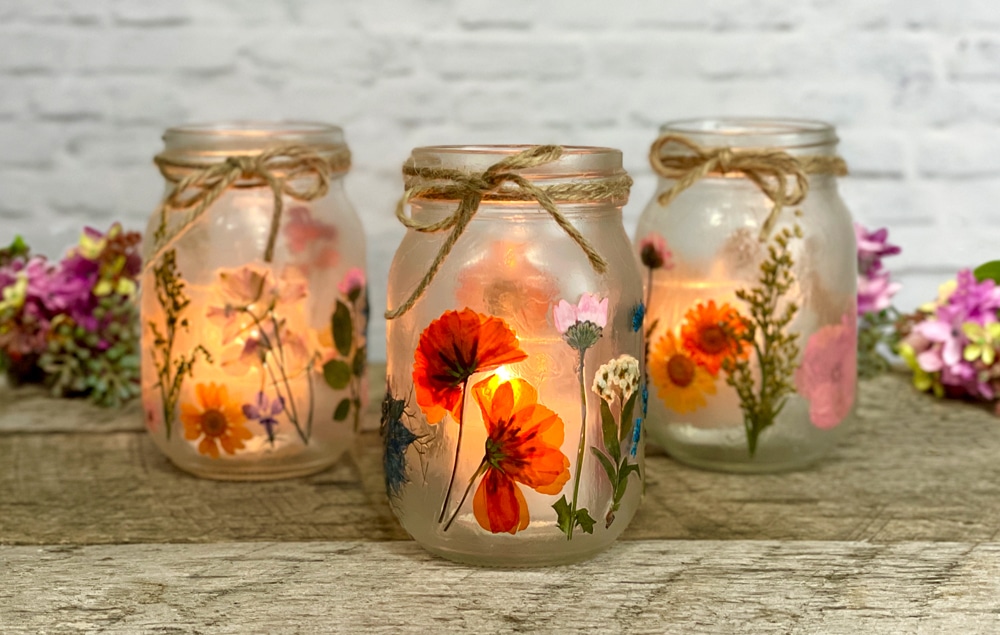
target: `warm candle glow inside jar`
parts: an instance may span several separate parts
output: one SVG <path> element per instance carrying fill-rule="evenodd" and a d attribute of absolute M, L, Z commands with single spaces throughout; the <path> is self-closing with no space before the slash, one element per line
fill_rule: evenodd
<path fill-rule="evenodd" d="M 835 444 L 852 412 L 855 394 L 856 358 L 856 252 L 850 215 L 837 191 L 836 177 L 845 171 L 835 152 L 837 138 L 831 125 L 811 121 L 726 119 L 675 122 L 664 126 L 650 156 L 661 177 L 657 192 L 639 220 L 635 249 L 646 280 L 648 373 L 650 378 L 649 431 L 652 439 L 678 460 L 710 469 L 753 472 L 793 469 L 814 462 Z M 694 169 L 704 173 L 681 187 Z"/>
<path fill-rule="evenodd" d="M 383 408 L 387 495 L 404 529 L 430 551 L 459 561 L 498 566 L 532 566 L 581 560 L 605 548 L 628 526 L 642 492 L 642 283 L 620 218 L 630 182 L 622 169 L 620 151 L 602 148 L 566 148 L 543 162 L 525 167 L 516 163 L 527 147 L 443 147 L 416 149 L 405 167 L 413 222 L 424 228 L 460 213 L 471 196 L 479 206 L 443 259 L 439 256 L 451 230 L 407 232 L 390 270 L 388 307 L 400 307 L 420 288 L 434 262 L 442 263 L 409 310 L 388 321 L 388 390 Z M 539 193 L 555 204 L 559 217 L 579 234 L 572 236 L 535 197 Z M 484 189 L 469 192 L 468 183 Z"/>
<path fill-rule="evenodd" d="M 237 123 L 169 129 L 165 135 L 166 149 L 156 160 L 169 184 L 163 206 L 151 217 L 144 243 L 145 268 L 142 279 L 143 399 L 149 431 L 156 443 L 176 465 L 197 475 L 222 479 L 266 479 L 308 474 L 330 465 L 346 450 L 357 428 L 364 396 L 367 305 L 363 232 L 358 219 L 343 192 L 342 178 L 350 163 L 340 128 L 319 124 Z"/>

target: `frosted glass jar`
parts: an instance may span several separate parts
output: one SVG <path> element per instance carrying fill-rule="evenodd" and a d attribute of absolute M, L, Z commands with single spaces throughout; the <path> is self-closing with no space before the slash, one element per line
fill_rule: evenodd
<path fill-rule="evenodd" d="M 693 146 L 672 142 L 654 147 L 651 157 L 655 169 L 659 156 L 675 169 L 659 182 L 657 192 L 639 220 L 635 246 L 647 283 L 647 361 L 650 380 L 649 435 L 678 460 L 705 468 L 749 473 L 800 468 L 820 458 L 838 441 L 853 410 L 856 381 L 856 249 L 851 217 L 838 193 L 835 173 L 844 169 L 834 153 L 837 140 L 833 127 L 816 121 L 727 119 L 682 121 L 664 125 L 660 134 L 683 137 Z M 806 167 L 800 175 L 808 189 L 796 191 L 796 174 L 786 173 L 784 209 L 772 216 L 776 205 L 746 173 L 731 166 L 758 164 L 762 156 L 766 166 L 797 164 Z M 661 198 L 676 184 L 682 172 L 707 157 L 722 161 L 664 206 Z M 775 193 L 780 189 L 773 174 L 761 169 L 756 175 Z"/>
<path fill-rule="evenodd" d="M 141 306 L 143 330 L 142 389 L 148 429 L 155 443 L 179 467 L 202 477 L 237 480 L 273 479 L 314 473 L 334 463 L 353 441 L 364 399 L 367 308 L 364 237 L 361 224 L 343 190 L 342 179 L 350 164 L 341 129 L 323 124 L 241 122 L 171 128 L 164 134 L 165 150 L 156 160 L 167 180 L 167 204 L 153 214 L 145 235 Z M 274 187 L 280 187 L 281 211 L 276 215 Z"/>
<path fill-rule="evenodd" d="M 567 146 L 557 160 L 513 172 L 537 188 L 586 186 L 613 180 L 619 193 L 598 199 L 552 194 L 560 213 L 607 262 L 606 273 L 597 273 L 583 250 L 524 189 L 509 180 L 482 194 L 478 210 L 424 293 L 409 312 L 387 322 L 388 390 L 383 408 L 386 484 L 390 505 L 404 528 L 429 551 L 455 560 L 492 566 L 535 566 L 579 560 L 605 549 L 628 526 L 641 497 L 643 472 L 641 364 L 641 280 L 620 215 L 631 182 L 623 170 L 619 150 Z M 388 283 L 388 307 L 398 307 L 411 295 L 435 258 L 447 235 L 409 230 L 395 254 Z M 476 175 L 525 150 L 523 146 L 416 148 L 405 168 L 443 168 Z M 410 198 L 414 222 L 431 224 L 456 213 L 457 200 L 427 195 Z"/>

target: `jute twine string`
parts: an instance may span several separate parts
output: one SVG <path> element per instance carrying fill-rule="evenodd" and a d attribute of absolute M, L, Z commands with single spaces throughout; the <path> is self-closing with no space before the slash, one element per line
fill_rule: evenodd
<path fill-rule="evenodd" d="M 323 156 L 315 147 L 289 145 L 270 149 L 256 155 L 227 157 L 223 162 L 184 159 L 163 154 L 157 155 L 154 160 L 164 178 L 174 184 L 159 205 L 160 225 L 154 235 L 155 248 L 151 257 L 147 259 L 147 267 L 155 262 L 168 246 L 188 230 L 225 191 L 241 180 L 252 186 L 267 185 L 273 193 L 273 210 L 267 244 L 263 257 L 265 262 L 272 262 L 283 210 L 283 196 L 302 201 L 312 201 L 328 193 L 330 175 L 335 172 L 346 170 L 350 165 L 350 153 L 345 147 Z M 183 222 L 168 230 L 167 216 L 172 212 L 186 212 Z M 296 185 L 302 179 L 308 179 L 304 184 Z"/>
<path fill-rule="evenodd" d="M 608 264 L 590 243 L 560 212 L 555 202 L 579 202 L 621 199 L 627 197 L 633 180 L 625 175 L 538 187 L 515 171 L 557 161 L 564 152 L 560 146 L 547 145 L 534 147 L 503 159 L 480 173 L 469 173 L 454 169 L 414 166 L 410 161 L 404 165 L 403 171 L 406 189 L 396 208 L 396 217 L 408 228 L 424 233 L 450 232 L 419 284 L 403 304 L 385 312 L 385 319 L 395 319 L 410 310 L 427 289 L 457 241 L 477 212 L 482 201 L 536 201 L 583 251 L 596 273 L 605 273 Z M 413 198 L 459 200 L 458 207 L 452 214 L 438 221 L 426 223 L 411 218 L 406 211 L 407 203 Z"/>
<path fill-rule="evenodd" d="M 846 162 L 840 156 L 813 155 L 793 156 L 781 150 L 763 148 L 759 149 L 708 148 L 695 143 L 685 136 L 668 134 L 658 138 L 651 146 L 649 159 L 655 173 L 676 182 L 658 197 L 659 204 L 665 207 L 681 193 L 699 180 L 713 174 L 740 174 L 754 183 L 774 205 L 761 228 L 759 240 L 764 241 L 769 237 L 784 207 L 798 205 L 809 195 L 809 174 L 828 174 L 843 176 L 847 174 Z M 692 154 L 664 154 L 663 149 L 670 144 L 678 144 L 690 150 Z"/>

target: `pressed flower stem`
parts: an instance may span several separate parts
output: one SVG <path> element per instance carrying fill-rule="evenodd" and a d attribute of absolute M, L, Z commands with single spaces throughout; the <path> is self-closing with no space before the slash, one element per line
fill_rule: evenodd
<path fill-rule="evenodd" d="M 287 403 L 290 408 L 288 416 L 303 443 L 307 445 L 310 437 L 303 430 L 299 422 L 297 409 L 293 393 L 282 363 L 281 346 L 277 325 L 272 315 L 271 321 L 275 326 L 275 339 L 278 345 L 280 357 L 277 364 L 281 377 L 281 381 L 284 385 L 287 396 Z M 249 315 L 256 325 L 260 335 L 268 350 L 273 350 L 272 345 L 260 320 L 247 308 L 241 309 Z M 262 365 L 266 368 L 271 376 L 277 393 L 281 396 L 278 379 L 275 375 L 272 365 L 266 363 L 266 355 L 261 360 Z"/>
<path fill-rule="evenodd" d="M 567 540 L 572 539 L 576 521 L 576 516 L 578 505 L 578 497 L 586 446 L 587 416 L 587 398 L 584 380 L 585 354 L 585 349 L 581 349 L 578 374 L 581 398 L 581 426 L 574 481 L 571 509 L 571 518 L 567 535 Z"/>
<path fill-rule="evenodd" d="M 439 524 L 443 521 L 446 514 L 457 472 L 463 436 L 463 423 L 466 406 L 468 389 L 469 378 L 466 378 L 463 383 L 463 387 L 462 404 L 458 423 L 459 427 L 452 472 L 445 498 L 440 511 L 438 519 Z"/>
<path fill-rule="evenodd" d="M 476 479 L 485 473 L 488 465 L 486 457 L 484 457 L 480 465 L 470 479 L 468 484 L 459 503 L 456 507 L 452 515 L 442 531 L 447 531 L 457 517 L 471 491 L 473 485 Z"/>

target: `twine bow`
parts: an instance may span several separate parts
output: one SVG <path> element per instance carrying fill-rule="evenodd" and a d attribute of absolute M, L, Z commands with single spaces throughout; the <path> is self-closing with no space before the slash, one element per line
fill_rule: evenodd
<path fill-rule="evenodd" d="M 209 207 L 228 189 L 239 181 L 249 181 L 251 185 L 267 185 L 273 193 L 273 210 L 264 261 L 272 262 L 283 210 L 283 196 L 302 201 L 310 201 L 322 197 L 328 192 L 330 176 L 333 172 L 347 169 L 350 164 L 350 153 L 345 147 L 328 158 L 321 155 L 314 147 L 289 145 L 266 150 L 257 155 L 231 156 L 220 162 L 210 162 L 177 158 L 162 154 L 156 156 L 154 160 L 164 177 L 174 185 L 164 197 L 159 206 L 160 224 L 154 235 L 155 250 L 146 263 L 153 263 L 166 248 L 196 222 Z M 188 211 L 187 216 L 177 227 L 168 231 L 167 212 Z M 305 184 L 295 185 L 301 179 L 309 179 Z"/>
<path fill-rule="evenodd" d="M 403 168 L 406 189 L 396 208 L 396 216 L 406 227 L 422 233 L 450 232 L 419 284 L 403 304 L 385 313 L 385 319 L 394 319 L 409 311 L 426 290 L 457 241 L 477 212 L 482 200 L 525 201 L 535 200 L 585 253 L 593 269 L 600 275 L 607 270 L 607 262 L 581 233 L 563 216 L 554 200 L 576 202 L 613 199 L 627 196 L 632 180 L 627 175 L 547 186 L 536 186 L 515 171 L 549 163 L 558 160 L 564 152 L 560 146 L 546 145 L 533 147 L 503 159 L 480 173 L 469 173 L 453 169 L 430 167 L 418 167 L 407 161 Z M 457 209 L 450 215 L 438 221 L 426 223 L 415 220 L 406 214 L 406 205 L 413 198 L 460 200 Z"/>
<path fill-rule="evenodd" d="M 649 156 L 652 167 L 658 175 L 676 182 L 658 197 L 659 204 L 665 207 L 681 193 L 699 180 L 713 173 L 724 174 L 738 173 L 753 182 L 774 205 L 761 227 L 760 240 L 766 241 L 785 206 L 799 205 L 809 194 L 809 174 L 830 174 L 841 176 L 847 175 L 847 165 L 840 156 L 815 155 L 793 156 L 781 150 L 757 149 L 708 148 L 698 145 L 686 137 L 678 135 L 663 135 L 652 144 Z M 663 148 L 672 143 L 686 147 L 692 154 L 664 155 Z"/>

